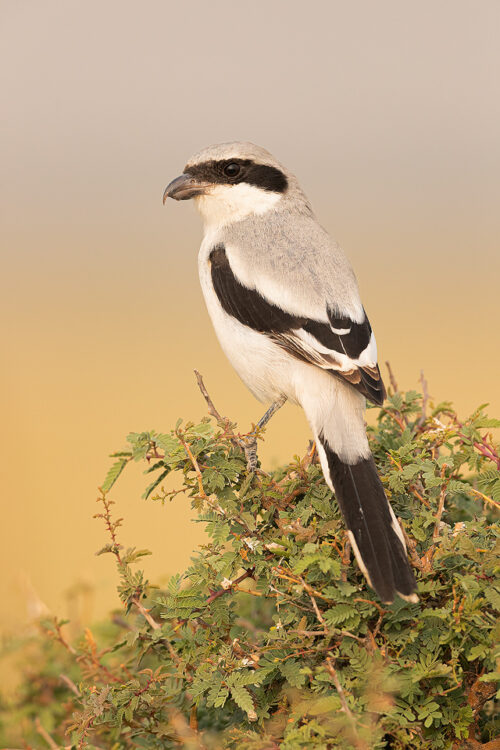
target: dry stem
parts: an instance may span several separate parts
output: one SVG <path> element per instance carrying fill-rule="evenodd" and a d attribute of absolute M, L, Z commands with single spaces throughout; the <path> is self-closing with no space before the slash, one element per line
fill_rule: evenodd
<path fill-rule="evenodd" d="M 59 750 L 60 747 L 47 732 L 41 723 L 37 716 L 35 719 L 35 726 L 36 730 L 40 735 L 47 743 L 52 750 Z"/>

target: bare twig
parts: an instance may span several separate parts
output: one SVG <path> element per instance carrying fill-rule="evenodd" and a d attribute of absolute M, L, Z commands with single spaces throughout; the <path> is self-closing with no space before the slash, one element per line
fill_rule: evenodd
<path fill-rule="evenodd" d="M 422 503 L 428 508 L 430 508 L 430 503 L 423 496 L 418 490 L 415 485 L 415 483 L 410 483 L 409 488 Z M 397 460 L 391 455 L 389 453 L 389 460 L 401 473 L 403 469 L 401 462 Z"/>
<path fill-rule="evenodd" d="M 231 583 L 231 585 L 226 588 L 219 589 L 210 595 L 206 600 L 205 605 L 208 605 L 221 596 L 227 593 L 244 580 L 253 577 L 254 569 L 252 568 L 247 570 L 241 575 Z"/>
<path fill-rule="evenodd" d="M 199 389 L 207 404 L 209 414 L 215 418 L 218 423 L 224 426 L 225 433 L 229 438 L 232 445 L 244 449 L 245 445 L 244 441 L 234 434 L 234 432 L 231 427 L 231 423 L 229 419 L 222 416 L 216 408 L 212 400 L 204 383 L 202 375 L 195 369 L 194 371 Z"/>
<path fill-rule="evenodd" d="M 332 629 L 328 631 L 328 635 L 339 635 L 351 638 L 361 643 L 365 643 L 365 639 L 359 637 L 355 635 L 351 632 L 346 630 L 336 628 L 332 628 Z M 288 632 L 309 637 L 325 637 L 325 630 L 311 631 L 297 629 L 293 629 L 286 632 Z"/>
<path fill-rule="evenodd" d="M 189 445 L 182 437 L 179 431 L 177 431 L 177 436 L 190 460 L 193 466 L 193 468 L 196 474 L 198 484 L 199 494 L 204 500 L 207 496 L 203 487 L 202 478 L 202 474 L 198 463 L 191 450 Z"/>
<path fill-rule="evenodd" d="M 146 620 L 153 630 L 161 630 L 161 624 L 156 621 L 149 612 L 136 597 L 132 601 L 135 605 L 140 613 Z M 178 665 L 183 662 L 173 647 L 168 638 L 162 638 L 160 641 L 167 649 L 173 661 Z"/>
<path fill-rule="evenodd" d="M 422 401 L 422 411 L 421 415 L 417 421 L 417 425 L 420 426 L 424 423 L 427 417 L 426 411 L 429 399 L 428 387 L 428 383 L 424 376 L 424 372 L 425 371 L 421 370 L 419 379 L 422 387 L 423 398 Z"/>
<path fill-rule="evenodd" d="M 67 641 L 62 632 L 62 625 L 54 618 L 54 623 L 55 633 L 52 631 L 47 631 L 49 636 L 51 636 L 61 643 L 66 650 L 73 655 L 77 653 L 74 647 Z"/>
<path fill-rule="evenodd" d="M 342 552 L 340 555 L 342 569 L 341 570 L 341 579 L 343 582 L 347 582 L 348 571 L 350 567 L 351 559 L 351 543 L 346 532 L 344 535 L 343 546 Z"/>
<path fill-rule="evenodd" d="M 143 606 L 139 599 L 135 598 L 131 600 L 137 608 L 140 613 L 146 620 L 151 627 L 155 630 L 161 629 L 161 624 L 156 621 L 151 615 L 149 611 Z"/>
<path fill-rule="evenodd" d="M 77 697 L 81 697 L 81 694 L 79 690 L 73 681 L 66 675 L 62 673 L 59 676 L 60 678 L 67 686 Z"/>
<path fill-rule="evenodd" d="M 470 490 L 472 492 L 484 501 L 491 504 L 495 507 L 500 510 L 500 503 L 497 502 L 491 498 L 477 490 L 476 489 L 471 487 Z"/>
<path fill-rule="evenodd" d="M 379 605 L 378 603 L 373 600 L 361 597 L 356 597 L 355 596 L 354 601 L 370 604 L 375 607 L 382 616 L 386 614 L 387 610 Z"/>
<path fill-rule="evenodd" d="M 59 750 L 60 747 L 47 732 L 41 723 L 37 716 L 34 721 L 36 730 L 40 736 L 44 739 L 52 750 Z"/>
<path fill-rule="evenodd" d="M 418 555 L 416 550 L 417 542 L 411 539 L 408 535 L 404 527 L 401 522 L 399 524 L 403 534 L 405 541 L 407 550 L 410 558 L 414 566 L 420 571 L 424 571 L 424 569 L 422 561 Z"/>
<path fill-rule="evenodd" d="M 449 480 L 442 485 L 436 517 L 433 534 L 433 542 L 436 542 L 439 536 L 439 530 L 442 515 L 443 515 L 448 483 Z M 447 465 L 443 464 L 441 471 L 441 477 L 444 482 Z"/>
<path fill-rule="evenodd" d="M 346 697 L 340 682 L 331 657 L 328 656 L 325 662 L 326 668 L 330 675 L 339 696 L 342 707 L 342 709 L 350 721 L 352 733 L 352 739 L 353 743 L 358 750 L 369 750 L 368 746 L 365 741 L 360 738 L 356 726 L 356 721 L 354 715 L 348 705 Z"/>
<path fill-rule="evenodd" d="M 494 462 L 500 471 L 500 457 L 494 445 L 487 440 L 487 436 L 482 436 L 481 441 L 474 441 L 473 445 L 480 454 Z M 464 424 L 457 419 L 455 415 L 452 415 L 452 421 L 458 428 L 458 434 L 462 441 L 469 444 L 472 439 L 463 432 Z"/>
<path fill-rule="evenodd" d="M 385 362 L 389 375 L 390 382 L 392 388 L 395 393 L 399 392 L 399 388 L 391 367 L 391 366 L 388 360 Z"/>
<path fill-rule="evenodd" d="M 298 576 L 301 582 L 307 592 L 309 596 L 315 612 L 317 619 L 323 627 L 325 635 L 328 633 L 328 627 L 318 607 L 316 600 L 305 582 L 302 577 Z"/>
<path fill-rule="evenodd" d="M 228 421 L 222 417 L 216 408 L 205 386 L 202 375 L 195 368 L 194 372 L 197 380 L 198 386 L 207 404 L 209 413 L 212 416 L 219 422 L 223 423 Z"/>
<path fill-rule="evenodd" d="M 331 657 L 327 657 L 325 662 L 327 671 L 329 672 L 338 694 L 342 705 L 342 709 L 351 720 L 354 720 L 354 716 L 349 707 L 346 699 L 345 694 L 341 685 L 336 671 L 333 665 Z"/>

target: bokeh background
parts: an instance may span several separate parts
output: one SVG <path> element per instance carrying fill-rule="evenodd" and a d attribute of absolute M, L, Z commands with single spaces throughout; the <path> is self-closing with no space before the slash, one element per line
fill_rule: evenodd
<path fill-rule="evenodd" d="M 107 471 L 109 452 L 122 448 L 127 432 L 153 428 L 167 431 L 179 416 L 198 420 L 205 412 L 192 372 L 201 369 L 218 409 L 247 428 L 262 412 L 226 362 L 213 334 L 198 285 L 196 259 L 202 228 L 192 204 L 161 203 L 164 186 L 180 172 L 191 153 L 211 143 L 245 138 L 265 146 L 297 174 L 321 221 L 343 245 L 356 269 L 365 304 L 377 335 L 381 362 L 390 361 L 402 388 L 416 387 L 423 367 L 434 399 L 454 400 L 463 416 L 484 401 L 499 415 L 498 285 L 500 220 L 500 45 L 500 4 L 495 0 L 424 0 L 416 4 L 399 0 L 251 1 L 217 0 L 189 3 L 155 0 L 0 0 L 2 279 L 1 283 L 2 359 L 0 375 L 2 476 L 0 566 L 0 630 L 17 633 L 33 614 L 44 610 L 85 620 L 100 616 L 116 602 L 113 561 L 93 554 L 107 541 L 101 524 L 94 520 L 96 489 Z M 184 498 L 164 507 L 139 499 L 145 479 L 132 473 L 114 492 L 118 513 L 125 517 L 121 541 L 154 551 L 144 566 L 155 581 L 183 568 L 202 537 Z M 309 432 L 300 411 L 287 406 L 274 418 L 261 453 L 266 467 L 304 450 Z"/>

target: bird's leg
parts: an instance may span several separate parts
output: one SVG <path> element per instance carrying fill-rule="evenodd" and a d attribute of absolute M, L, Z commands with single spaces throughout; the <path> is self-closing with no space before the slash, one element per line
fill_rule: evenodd
<path fill-rule="evenodd" d="M 259 421 L 254 429 L 247 438 L 245 443 L 244 450 L 247 461 L 247 468 L 249 472 L 254 472 L 257 467 L 257 442 L 256 437 L 258 430 L 262 429 L 270 420 L 275 413 L 283 406 L 287 399 L 287 397 L 283 395 L 274 402 L 271 405 Z"/>

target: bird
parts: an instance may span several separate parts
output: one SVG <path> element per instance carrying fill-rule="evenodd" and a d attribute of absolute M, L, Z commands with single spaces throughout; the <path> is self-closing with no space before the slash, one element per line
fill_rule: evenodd
<path fill-rule="evenodd" d="M 222 349 L 245 385 L 260 401 L 271 405 L 265 417 L 277 410 L 286 400 L 301 406 L 311 427 L 324 477 L 338 502 L 355 558 L 368 583 L 384 603 L 392 603 L 396 595 L 410 602 L 418 602 L 416 581 L 407 556 L 404 535 L 386 495 L 369 446 L 364 419 L 366 399 L 381 407 L 386 393 L 377 362 L 376 341 L 360 297 L 357 281 L 346 255 L 318 221 L 296 177 L 267 150 L 250 142 L 232 142 L 208 146 L 190 158 L 181 175 L 169 182 L 162 199 L 193 200 L 202 217 L 205 229 L 198 257 L 199 278 L 208 311 Z"/>

